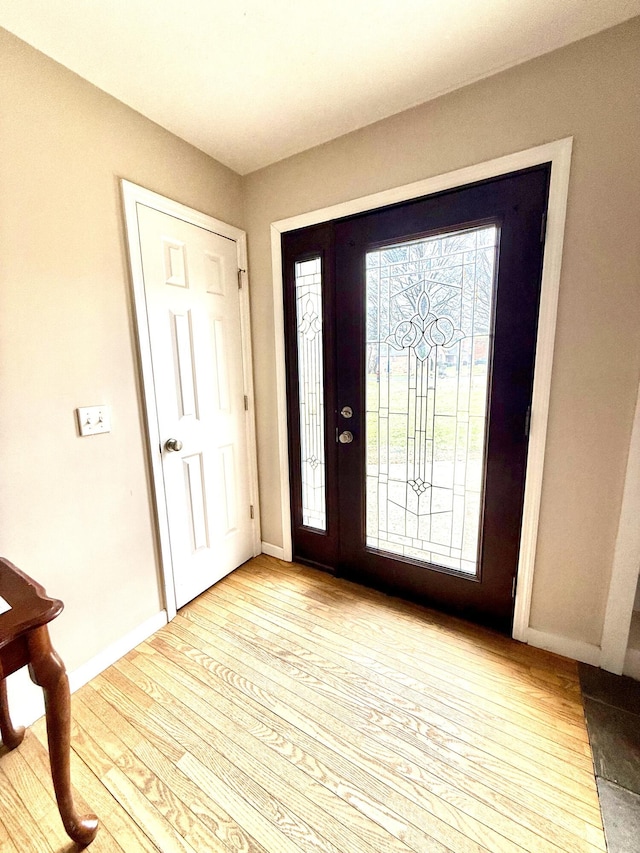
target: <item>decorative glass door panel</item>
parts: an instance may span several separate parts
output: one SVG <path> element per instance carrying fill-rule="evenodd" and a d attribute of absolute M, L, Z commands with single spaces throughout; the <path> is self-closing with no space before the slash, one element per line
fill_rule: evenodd
<path fill-rule="evenodd" d="M 387 246 L 366 253 L 366 378 L 365 382 L 366 504 L 366 544 L 371 548 L 475 576 L 478 572 L 492 324 L 495 263 L 498 229 L 492 225 Z"/>
<path fill-rule="evenodd" d="M 321 257 L 295 263 L 295 285 L 297 330 L 301 472 L 303 525 L 322 531 L 326 530 L 324 388 L 323 365 L 322 302 Z"/>

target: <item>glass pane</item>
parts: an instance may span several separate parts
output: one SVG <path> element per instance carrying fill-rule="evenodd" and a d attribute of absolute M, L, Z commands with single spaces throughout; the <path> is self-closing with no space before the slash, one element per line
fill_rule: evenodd
<path fill-rule="evenodd" d="M 295 283 L 298 361 L 301 472 L 303 524 L 322 531 L 326 530 L 325 463 L 324 396 L 323 377 L 321 259 L 317 258 L 295 263 Z"/>
<path fill-rule="evenodd" d="M 366 545 L 372 548 L 469 574 L 477 575 L 481 514 L 495 262 L 499 229 L 491 226 L 443 234 L 366 253 L 367 282 L 366 441 L 367 462 Z"/>

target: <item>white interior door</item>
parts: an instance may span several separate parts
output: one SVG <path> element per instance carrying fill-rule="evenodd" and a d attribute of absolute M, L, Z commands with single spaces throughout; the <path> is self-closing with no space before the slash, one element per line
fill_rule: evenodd
<path fill-rule="evenodd" d="M 145 298 L 157 418 L 157 431 L 177 608 L 185 604 L 254 554 L 254 533 L 243 358 L 241 313 L 238 285 L 238 248 L 236 240 L 139 203 L 137 207 L 140 258 Z"/>

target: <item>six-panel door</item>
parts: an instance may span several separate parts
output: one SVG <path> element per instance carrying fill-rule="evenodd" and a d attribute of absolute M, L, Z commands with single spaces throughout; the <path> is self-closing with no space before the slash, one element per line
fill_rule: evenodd
<path fill-rule="evenodd" d="M 159 428 L 171 551 L 177 606 L 182 606 L 253 555 L 253 536 L 250 508 L 248 456 L 245 417 L 240 310 L 237 279 L 237 247 L 235 241 L 139 204 L 138 211 L 142 259 Z"/>

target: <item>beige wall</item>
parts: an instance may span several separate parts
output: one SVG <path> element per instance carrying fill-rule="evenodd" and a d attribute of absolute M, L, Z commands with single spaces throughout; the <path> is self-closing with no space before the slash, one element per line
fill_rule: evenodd
<path fill-rule="evenodd" d="M 242 227 L 241 178 L 0 29 L 0 437 L 2 468 L 0 480 L 0 551 L 65 601 L 67 609 L 52 627 L 52 636 L 69 669 L 74 669 L 160 610 L 153 523 L 148 486 L 118 177 L 123 177 Z M 111 404 L 114 427 L 109 435 L 77 438 L 74 411 L 78 405 Z"/>
<path fill-rule="evenodd" d="M 600 638 L 640 364 L 640 21 L 636 20 L 249 175 L 244 180 L 251 276 L 254 335 L 263 539 L 278 546 L 283 542 L 279 511 L 279 463 L 276 424 L 269 223 L 276 220 L 410 182 L 571 135 L 574 145 L 538 548 L 531 625 L 540 630 L 598 645 Z"/>

